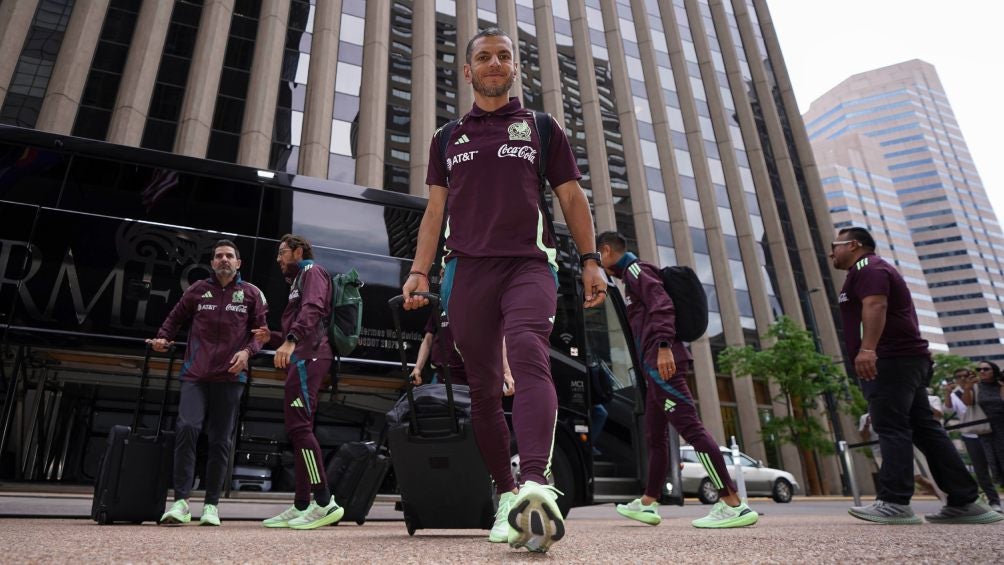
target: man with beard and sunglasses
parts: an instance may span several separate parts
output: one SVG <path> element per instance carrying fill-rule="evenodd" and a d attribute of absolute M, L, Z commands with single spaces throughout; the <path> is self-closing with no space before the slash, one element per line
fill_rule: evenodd
<path fill-rule="evenodd" d="M 424 307 L 429 301 L 412 293 L 429 289 L 428 274 L 434 260 L 441 227 L 446 217 L 445 275 L 441 286 L 442 306 L 448 314 L 457 348 L 464 360 L 471 393 L 471 417 L 477 443 L 501 498 L 489 540 L 542 553 L 564 536 L 564 522 L 556 503 L 558 492 L 548 484 L 557 412 L 557 399 L 550 371 L 549 337 L 553 327 L 557 298 L 556 241 L 541 197 L 538 173 L 541 145 L 532 112 L 523 108 L 518 98 L 507 96 L 518 71 L 511 38 L 497 27 L 476 34 L 467 45 L 464 77 L 474 90 L 474 108 L 460 119 L 445 142 L 445 155 L 440 154 L 440 129 L 430 143 L 428 172 L 429 200 L 419 231 L 415 260 L 403 288 L 406 310 Z M 581 255 L 585 307 L 599 306 L 605 298 L 606 283 L 600 270 L 589 204 L 578 182 L 581 176 L 564 130 L 553 120 L 545 173 Z M 503 336 L 517 389 L 511 414 L 520 455 L 522 487 L 516 484 L 510 469 L 510 436 L 501 404 Z"/>
<path fill-rule="evenodd" d="M 197 442 L 204 423 L 208 439 L 208 455 L 205 476 L 205 502 L 199 525 L 220 526 L 217 508 L 227 469 L 235 420 L 247 375 L 248 361 L 262 348 L 251 332 L 266 323 L 267 305 L 263 293 L 255 286 L 242 279 L 239 272 L 241 261 L 236 244 L 229 240 L 220 240 L 214 244 L 211 265 L 214 275 L 190 285 L 178 303 L 171 311 L 154 338 L 147 341 L 155 351 L 166 351 L 182 326 L 191 320 L 184 362 L 180 371 L 181 388 L 176 426 L 173 480 L 175 501 L 159 522 L 165 525 L 182 525 L 191 520 L 188 498 L 193 486 Z"/>

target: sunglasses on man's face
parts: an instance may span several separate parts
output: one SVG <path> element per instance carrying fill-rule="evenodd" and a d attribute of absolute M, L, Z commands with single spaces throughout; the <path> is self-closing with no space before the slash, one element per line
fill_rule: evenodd
<path fill-rule="evenodd" d="M 852 243 L 856 240 L 845 240 L 843 241 L 835 241 L 831 242 L 831 251 L 835 251 L 836 247 Z"/>

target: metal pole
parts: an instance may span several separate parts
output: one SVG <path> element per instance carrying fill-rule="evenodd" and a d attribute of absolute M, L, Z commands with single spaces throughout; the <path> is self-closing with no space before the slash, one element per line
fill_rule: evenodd
<path fill-rule="evenodd" d="M 861 501 L 860 494 L 853 470 L 853 464 L 847 441 L 841 440 L 837 444 L 840 455 L 846 473 L 847 479 L 854 502 L 854 506 L 861 506 Z"/>
<path fill-rule="evenodd" d="M 741 462 L 739 449 L 734 434 L 731 438 L 731 449 L 734 467 L 734 479 L 737 485 L 739 499 L 746 503 L 747 499 L 747 493 Z"/>

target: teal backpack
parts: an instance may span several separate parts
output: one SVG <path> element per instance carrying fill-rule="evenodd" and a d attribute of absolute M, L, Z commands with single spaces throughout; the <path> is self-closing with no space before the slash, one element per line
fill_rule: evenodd
<path fill-rule="evenodd" d="M 330 298 L 331 318 L 326 320 L 329 340 L 333 353 L 338 357 L 350 354 L 357 346 L 361 332 L 362 322 L 363 303 L 359 289 L 364 285 L 355 269 L 350 269 L 347 273 L 331 275 L 331 281 L 332 289 Z M 297 276 L 296 287 L 302 291 L 302 281 Z"/>
<path fill-rule="evenodd" d="M 328 329 L 329 341 L 334 352 L 339 356 L 344 356 L 350 354 L 358 344 L 362 326 L 363 304 L 360 289 L 363 285 L 355 269 L 351 269 L 346 273 L 331 276 L 332 285 L 331 306 L 332 313 Z"/>

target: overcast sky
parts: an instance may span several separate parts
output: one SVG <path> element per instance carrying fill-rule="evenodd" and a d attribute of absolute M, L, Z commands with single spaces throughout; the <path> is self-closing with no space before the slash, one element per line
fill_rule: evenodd
<path fill-rule="evenodd" d="M 935 66 L 987 193 L 1000 221 L 1004 216 L 1004 1 L 993 0 L 767 0 L 770 11 L 801 112 L 805 112 L 813 101 L 851 75 L 913 59 L 920 59 Z"/>

